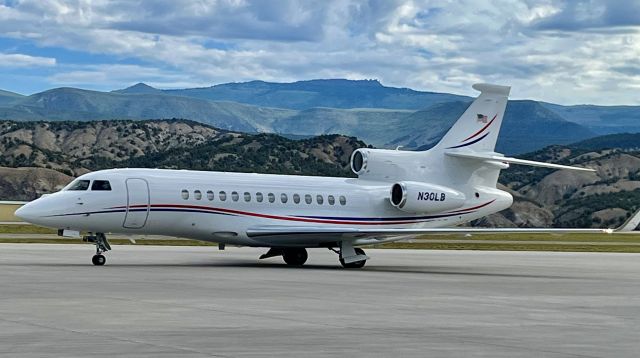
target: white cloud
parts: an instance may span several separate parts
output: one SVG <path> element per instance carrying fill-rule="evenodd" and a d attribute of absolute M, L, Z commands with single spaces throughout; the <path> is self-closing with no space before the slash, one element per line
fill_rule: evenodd
<path fill-rule="evenodd" d="M 4 53 L 0 53 L 0 67 L 46 67 L 55 66 L 56 62 L 55 58 L 39 57 L 16 53 L 12 53 L 8 54 Z"/>
<path fill-rule="evenodd" d="M 149 66 L 109 64 L 95 64 L 97 65 L 67 66 L 59 72 L 47 77 L 47 81 L 57 86 L 70 86 L 96 90 L 104 90 L 121 89 L 135 84 L 139 82 L 144 82 L 150 86 L 163 89 L 172 88 L 186 88 L 210 86 L 211 82 L 199 80 L 196 76 L 186 76 L 181 72 L 167 70 Z"/>
<path fill-rule="evenodd" d="M 640 87 L 640 74 L 636 66 L 640 53 L 640 18 L 628 11 L 624 1 L 593 0 L 589 2 L 546 0 L 466 0 L 454 2 L 443 0 L 356 1 L 340 0 L 316 2 L 286 0 L 274 1 L 224 0 L 160 0 L 151 2 L 109 1 L 46 1 L 24 0 L 11 7 L 0 5 L 0 34 L 33 42 L 41 46 L 58 47 L 139 60 L 144 64 L 132 66 L 109 64 L 90 66 L 66 63 L 48 80 L 61 85 L 95 85 L 96 79 L 118 88 L 141 80 L 162 87 L 201 86 L 224 82 L 257 79 L 279 81 L 334 77 L 357 78 L 378 78 L 385 84 L 419 89 L 474 94 L 469 85 L 478 81 L 512 84 L 514 96 L 564 103 L 640 103 L 640 97 L 629 89 Z"/>

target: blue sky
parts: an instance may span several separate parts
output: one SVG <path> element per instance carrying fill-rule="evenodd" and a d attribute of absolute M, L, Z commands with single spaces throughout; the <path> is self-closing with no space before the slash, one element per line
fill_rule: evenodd
<path fill-rule="evenodd" d="M 316 1 L 182 0 L 131 1 L 125 0 L 0 0 L 0 89 L 30 94 L 56 87 L 69 86 L 98 90 L 112 90 L 143 82 L 161 88 L 203 87 L 221 83 L 260 80 L 283 82 L 321 78 L 379 79 L 384 85 L 473 95 L 470 85 L 479 81 L 512 85 L 513 98 L 528 98 L 564 104 L 640 104 L 640 0 L 545 1 L 511 0 L 373 0 L 369 1 L 335 0 Z"/>

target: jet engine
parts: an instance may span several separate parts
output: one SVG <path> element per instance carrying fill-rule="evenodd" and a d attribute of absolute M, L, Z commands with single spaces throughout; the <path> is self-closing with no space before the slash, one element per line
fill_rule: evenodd
<path fill-rule="evenodd" d="M 403 168 L 414 168 L 420 165 L 418 161 L 419 155 L 415 152 L 410 152 L 394 150 L 375 149 L 365 148 L 361 148 L 353 152 L 351 159 L 351 168 L 353 172 L 363 179 L 382 180 L 392 180 L 402 178 L 405 171 Z"/>
<path fill-rule="evenodd" d="M 400 210 L 411 213 L 427 213 L 447 211 L 459 208 L 464 205 L 466 198 L 464 194 L 460 192 L 447 187 L 432 184 L 417 182 L 406 181 L 393 184 L 390 194 L 390 201 L 392 205 Z"/>

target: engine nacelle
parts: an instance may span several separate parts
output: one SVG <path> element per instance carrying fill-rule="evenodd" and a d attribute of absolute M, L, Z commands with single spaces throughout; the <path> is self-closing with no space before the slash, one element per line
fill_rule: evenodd
<path fill-rule="evenodd" d="M 415 168 L 419 166 L 419 153 L 406 151 L 377 149 L 361 148 L 352 153 L 351 160 L 351 168 L 353 172 L 359 176 L 359 178 L 377 180 L 392 180 L 402 178 L 406 174 L 404 168 Z"/>
<path fill-rule="evenodd" d="M 447 211 L 462 207 L 464 205 L 466 198 L 464 194 L 460 192 L 447 187 L 419 182 L 404 181 L 396 183 L 392 186 L 390 196 L 390 201 L 392 205 L 400 210 L 411 213 L 426 213 Z"/>

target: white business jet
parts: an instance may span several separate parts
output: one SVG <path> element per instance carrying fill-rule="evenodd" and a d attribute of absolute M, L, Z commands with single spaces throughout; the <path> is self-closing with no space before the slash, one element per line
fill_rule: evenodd
<path fill-rule="evenodd" d="M 28 203 L 16 212 L 16 216 L 33 224 L 59 229 L 60 235 L 80 237 L 80 232 L 89 233 L 83 239 L 96 245 L 93 265 L 103 265 L 106 261 L 104 252 L 111 249 L 104 233 L 167 235 L 218 243 L 222 249 L 225 244 L 270 248 L 261 258 L 281 256 L 288 265 L 301 266 L 307 261 L 307 248 L 328 248 L 338 253 L 340 263 L 347 268 L 362 268 L 368 258 L 359 246 L 399 240 L 419 235 L 445 233 L 552 232 L 622 232 L 634 230 L 640 221 L 640 213 L 636 213 L 619 229 L 515 229 L 459 228 L 452 227 L 509 208 L 514 198 L 508 193 L 496 188 L 499 172 L 512 164 L 585 171 L 589 169 L 510 158 L 494 152 L 511 87 L 477 83 L 472 87 L 481 93 L 434 148 L 420 152 L 360 148 L 351 155 L 351 167 L 359 178 L 320 177 L 151 169 L 115 169 L 98 171 L 82 175 L 60 191 Z"/>

